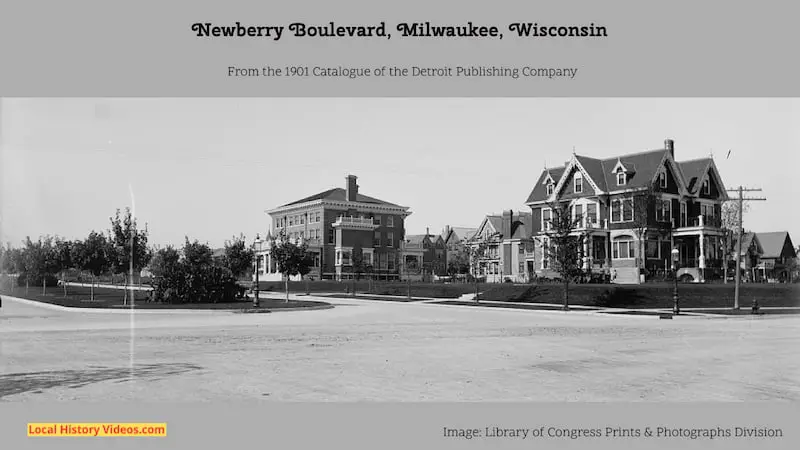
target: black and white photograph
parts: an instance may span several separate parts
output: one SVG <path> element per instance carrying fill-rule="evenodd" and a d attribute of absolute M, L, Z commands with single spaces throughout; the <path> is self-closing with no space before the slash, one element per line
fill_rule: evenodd
<path fill-rule="evenodd" d="M 800 99 L 783 98 L 0 98 L 0 402 L 163 402 L 204 401 L 317 402 L 800 402 L 800 270 L 796 180 L 800 145 Z"/>

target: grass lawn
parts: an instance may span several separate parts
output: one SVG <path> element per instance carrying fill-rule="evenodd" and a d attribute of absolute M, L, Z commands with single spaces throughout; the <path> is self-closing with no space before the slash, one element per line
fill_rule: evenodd
<path fill-rule="evenodd" d="M 49 288 L 43 295 L 41 286 L 37 289 L 32 287 L 26 292 L 25 287 L 6 288 L 0 291 L 0 295 L 4 295 L 68 307 L 85 308 L 129 308 L 123 303 L 124 291 L 118 289 L 94 287 L 94 300 L 91 300 L 89 287 L 75 286 L 68 286 L 65 297 L 63 288 L 57 287 Z M 151 303 L 147 302 L 147 293 L 136 291 L 134 305 L 136 309 L 184 309 L 207 310 L 252 310 L 252 299 L 247 299 L 231 303 L 179 304 L 173 304 Z M 291 301 L 287 302 L 283 299 L 267 299 L 261 298 L 259 309 L 282 309 L 327 306 L 328 303 L 317 301 Z"/>
<path fill-rule="evenodd" d="M 413 302 L 424 301 L 427 299 L 421 298 L 417 298 L 413 297 L 409 299 L 406 296 L 386 297 L 372 295 L 358 294 L 355 298 L 351 295 L 345 294 L 327 294 L 322 297 L 344 299 L 371 300 L 379 301 L 400 302 Z"/>
<path fill-rule="evenodd" d="M 439 283 L 410 283 L 411 297 L 436 298 L 449 298 L 454 299 L 466 294 L 474 292 L 474 285 L 462 283 L 447 284 Z M 323 281 L 299 282 L 289 282 L 290 293 L 305 293 L 308 285 L 308 293 L 346 293 L 352 290 L 353 281 L 337 281 L 321 280 Z M 379 281 L 373 282 L 371 287 L 369 281 L 361 280 L 356 283 L 356 291 L 361 293 L 379 295 L 407 296 L 409 287 L 405 282 L 384 282 Z M 284 282 L 259 282 L 259 289 L 265 291 L 284 292 Z M 250 286 L 245 282 L 244 285 Z"/>
<path fill-rule="evenodd" d="M 472 301 L 452 301 L 446 300 L 442 301 L 432 302 L 432 304 L 468 306 L 479 307 L 498 308 L 511 309 L 534 310 L 557 311 L 562 310 L 562 306 L 556 305 L 548 306 L 550 305 L 536 305 L 492 303 L 488 303 L 482 302 L 476 303 Z M 590 307 L 586 308 L 574 309 L 577 310 L 597 310 L 600 308 L 593 308 Z"/>
<path fill-rule="evenodd" d="M 570 285 L 569 294 L 569 304 L 576 305 L 621 308 L 672 308 L 673 285 L 669 283 L 649 284 L 625 286 L 615 285 L 594 285 L 588 284 Z M 555 284 L 529 285 L 517 285 L 505 284 L 483 288 L 481 300 L 545 303 L 563 303 L 563 286 Z M 755 298 L 761 307 L 800 307 L 800 284 L 743 284 L 740 288 L 740 307 L 749 308 Z M 734 303 L 734 284 L 697 284 L 681 283 L 678 288 L 681 308 L 732 308 Z"/>

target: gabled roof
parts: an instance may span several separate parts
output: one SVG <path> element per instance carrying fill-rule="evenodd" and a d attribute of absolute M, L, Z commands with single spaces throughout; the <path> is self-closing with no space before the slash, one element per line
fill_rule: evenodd
<path fill-rule="evenodd" d="M 319 193 L 281 206 L 281 207 L 285 207 L 318 200 L 346 201 L 346 190 L 343 188 L 334 188 Z M 375 204 L 396 207 L 400 207 L 402 206 L 392 203 L 371 197 L 358 193 L 356 199 L 358 202 Z"/>
<path fill-rule="evenodd" d="M 427 236 L 428 235 L 422 234 L 419 234 L 415 235 L 406 235 L 405 240 L 407 242 L 414 244 L 422 244 L 425 240 Z"/>
<path fill-rule="evenodd" d="M 460 241 L 468 240 L 474 235 L 477 230 L 476 228 L 456 227 L 451 227 L 449 235 L 442 235 L 442 237 L 446 242 L 450 240 L 453 236 L 457 237 Z"/>
<path fill-rule="evenodd" d="M 675 162 L 672 172 L 680 186 L 686 187 L 690 195 L 696 193 L 699 182 L 707 173 L 712 172 L 719 178 L 712 158 L 703 158 L 682 162 L 674 161 L 672 151 L 667 149 L 657 149 L 600 159 L 581 155 L 574 155 L 574 161 L 556 169 L 545 169 L 541 174 L 529 196 L 526 203 L 530 203 L 547 201 L 546 188 L 544 182 L 549 173 L 558 180 L 556 190 L 560 188 L 567 176 L 566 171 L 579 165 L 594 185 L 601 191 L 606 193 L 624 190 L 645 188 L 653 182 L 664 161 L 670 160 Z M 623 167 L 627 174 L 626 184 L 622 186 L 617 185 L 616 170 L 619 166 Z M 717 179 L 723 197 L 727 197 L 721 180 Z"/>
<path fill-rule="evenodd" d="M 796 251 L 795 251 L 788 232 L 783 231 L 777 232 L 757 233 L 757 236 L 763 250 L 761 257 L 764 258 L 779 258 L 783 256 L 796 257 Z M 782 255 L 784 249 L 787 244 L 788 239 L 788 247 L 791 251 L 790 255 Z"/>
<path fill-rule="evenodd" d="M 757 254 L 760 255 L 764 252 L 755 233 L 751 232 L 745 232 L 742 236 L 742 246 L 741 255 L 747 255 L 751 247 L 755 245 Z M 733 250 L 733 254 L 735 255 L 738 244 L 735 236 L 732 240 Z"/>
<path fill-rule="evenodd" d="M 680 162 L 678 164 L 684 176 L 687 188 L 691 194 L 696 192 L 699 187 L 700 181 L 707 171 L 711 163 L 711 158 L 702 158 L 698 159 Z"/>
<path fill-rule="evenodd" d="M 556 184 L 562 176 L 565 169 L 565 165 L 560 167 L 544 169 L 528 198 L 527 202 L 541 201 L 547 198 L 547 193 L 545 179 L 550 175 Z"/>

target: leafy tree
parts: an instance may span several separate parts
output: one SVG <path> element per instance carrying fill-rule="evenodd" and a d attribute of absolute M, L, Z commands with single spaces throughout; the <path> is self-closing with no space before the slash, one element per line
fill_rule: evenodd
<path fill-rule="evenodd" d="M 473 239 L 466 248 L 470 267 L 472 268 L 473 279 L 475 286 L 475 298 L 474 298 L 477 304 L 479 301 L 479 290 L 480 282 L 479 265 L 481 260 L 485 255 L 488 248 L 488 240 L 497 236 L 498 235 L 494 235 L 481 240 L 477 237 L 473 238 Z"/>
<path fill-rule="evenodd" d="M 451 259 L 447 267 L 447 271 L 448 275 L 455 279 L 460 275 L 469 273 L 470 262 L 469 257 L 469 253 L 463 248 L 453 251 Z"/>
<path fill-rule="evenodd" d="M 272 243 L 270 251 L 270 255 L 275 262 L 279 273 L 283 275 L 285 279 L 285 285 L 286 301 L 289 302 L 289 277 L 299 275 L 304 276 L 310 272 L 313 261 L 311 256 L 307 250 L 307 245 L 304 243 L 298 243 L 289 239 L 283 231 L 282 231 Z"/>
<path fill-rule="evenodd" d="M 548 244 L 543 257 L 548 258 L 552 267 L 560 274 L 564 289 L 564 310 L 569 310 L 569 286 L 573 278 L 583 274 L 583 247 L 586 236 L 576 232 L 582 221 L 582 217 L 573 217 L 571 209 L 566 201 L 561 203 L 550 203 L 552 218 L 550 229 L 543 232 L 548 239 Z"/>
<path fill-rule="evenodd" d="M 167 247 L 154 251 L 149 265 L 150 271 L 154 277 L 161 278 L 166 276 L 170 273 L 174 271 L 180 262 L 180 252 L 172 246 L 167 246 Z"/>
<path fill-rule="evenodd" d="M 254 254 L 253 248 L 247 245 L 245 241 L 245 237 L 243 234 L 238 237 L 234 237 L 225 243 L 225 253 L 223 263 L 232 273 L 234 277 L 240 278 L 244 275 L 251 272 L 253 268 Z"/>
<path fill-rule="evenodd" d="M 110 268 L 113 274 L 124 274 L 126 287 L 134 281 L 129 279 L 129 273 L 132 259 L 133 271 L 140 272 L 149 262 L 152 254 L 147 244 L 149 234 L 146 227 L 142 230 L 137 229 L 137 223 L 131 212 L 127 207 L 123 216 L 118 208 L 114 217 L 110 218 L 111 226 L 109 242 Z M 125 298 L 126 304 L 128 292 L 125 288 Z"/>
<path fill-rule="evenodd" d="M 364 261 L 363 250 L 359 245 L 353 248 L 351 256 L 351 269 L 353 277 L 352 278 L 352 296 L 356 296 L 357 281 L 361 279 L 366 270 L 366 265 Z"/>
<path fill-rule="evenodd" d="M 71 257 L 77 267 L 81 270 L 89 272 L 92 278 L 91 283 L 90 295 L 92 300 L 94 300 L 94 288 L 96 277 L 108 271 L 111 264 L 110 259 L 108 254 L 109 250 L 108 240 L 103 234 L 92 231 L 84 241 L 78 241 L 73 243 Z"/>
<path fill-rule="evenodd" d="M 72 259 L 73 251 L 72 253 L 73 242 L 60 238 L 56 238 L 54 246 L 55 256 L 55 263 L 61 275 L 62 285 L 64 292 L 65 298 L 67 294 L 66 271 L 74 267 L 73 258 Z"/>
<path fill-rule="evenodd" d="M 737 199 L 732 199 L 723 203 L 721 210 L 721 226 L 724 232 L 723 237 L 723 258 L 724 256 L 723 267 L 725 268 L 724 283 L 727 283 L 729 266 L 732 262 L 734 272 L 739 265 L 734 261 L 738 250 L 734 248 L 738 232 L 742 225 L 739 219 L 740 214 L 739 212 L 740 206 Z M 742 202 L 742 214 L 747 213 L 750 207 L 749 203 Z"/>
<path fill-rule="evenodd" d="M 637 238 L 638 256 L 636 260 L 637 267 L 640 269 L 644 268 L 646 260 L 644 248 L 644 243 L 648 230 L 656 226 L 657 221 L 655 216 L 657 208 L 661 199 L 658 193 L 655 183 L 651 183 L 642 191 L 635 194 L 633 198 L 633 219 L 631 227 Z"/>
<path fill-rule="evenodd" d="M 207 244 L 203 244 L 196 240 L 191 241 L 186 236 L 183 251 L 183 261 L 188 265 L 190 269 L 197 271 L 204 267 L 211 266 L 213 263 L 213 251 Z"/>

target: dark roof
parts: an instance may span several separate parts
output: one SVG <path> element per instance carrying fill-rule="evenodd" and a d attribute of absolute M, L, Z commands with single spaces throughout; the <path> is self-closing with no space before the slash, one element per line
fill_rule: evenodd
<path fill-rule="evenodd" d="M 532 226 L 533 222 L 532 213 L 523 212 L 516 216 L 515 215 L 515 219 L 512 223 L 512 239 L 525 239 L 529 238 L 532 234 Z"/>
<path fill-rule="evenodd" d="M 755 233 L 751 232 L 747 232 L 742 235 L 742 246 L 741 255 L 746 255 L 754 242 L 756 244 L 759 254 L 763 251 L 760 245 Z M 732 241 L 733 245 L 733 254 L 735 255 L 736 250 L 738 243 L 734 237 Z"/>
<path fill-rule="evenodd" d="M 684 176 L 686 186 L 690 193 L 694 192 L 698 186 L 696 185 L 698 180 L 704 175 L 708 167 L 711 162 L 711 158 L 703 158 L 694 160 L 679 162 L 678 164 Z"/>
<path fill-rule="evenodd" d="M 757 236 L 763 250 L 762 258 L 779 258 L 783 256 L 790 257 L 796 257 L 796 253 L 794 249 L 788 232 L 784 231 L 779 232 L 757 233 Z M 783 255 L 784 249 L 787 245 L 787 239 L 788 241 L 788 248 L 791 249 L 790 254 L 786 255 Z"/>
<path fill-rule="evenodd" d="M 576 159 L 585 170 L 587 174 L 602 191 L 608 192 L 620 189 L 634 189 L 646 187 L 655 177 L 661 163 L 669 150 L 665 149 L 657 149 L 600 159 L 581 155 L 575 155 Z M 683 182 L 691 192 L 696 191 L 696 183 L 706 172 L 712 161 L 710 157 L 675 163 L 677 163 L 680 173 L 673 174 L 678 178 L 682 177 Z M 528 198 L 526 203 L 547 200 L 546 189 L 543 183 L 549 171 L 557 184 L 566 167 L 560 167 L 555 169 L 547 169 L 543 170 Z M 619 161 L 628 172 L 628 178 L 625 186 L 617 186 L 616 174 L 612 172 Z"/>
<path fill-rule="evenodd" d="M 457 227 L 451 227 L 449 235 L 442 234 L 442 238 L 446 241 L 450 240 L 452 236 L 456 236 L 460 241 L 469 240 L 473 234 L 477 231 L 475 228 Z"/>
<path fill-rule="evenodd" d="M 334 188 L 287 204 L 281 206 L 284 207 L 323 199 L 337 201 L 346 201 L 346 190 L 342 188 Z M 400 207 L 399 205 L 371 197 L 359 193 L 356 198 L 357 202 L 377 204 L 396 207 Z"/>
<path fill-rule="evenodd" d="M 552 177 L 555 183 L 558 183 L 566 167 L 560 167 L 544 169 L 541 174 L 529 196 L 527 202 L 543 200 L 547 197 L 546 192 L 546 186 L 543 184 L 548 174 Z"/>
<path fill-rule="evenodd" d="M 421 234 L 417 235 L 406 235 L 405 237 L 405 241 L 411 243 L 418 244 L 422 244 L 425 239 L 428 236 L 424 234 Z"/>

